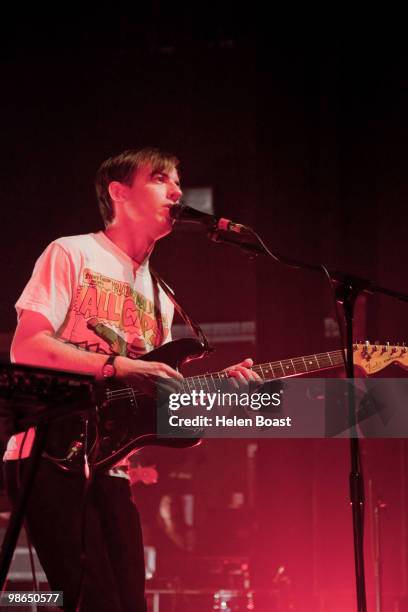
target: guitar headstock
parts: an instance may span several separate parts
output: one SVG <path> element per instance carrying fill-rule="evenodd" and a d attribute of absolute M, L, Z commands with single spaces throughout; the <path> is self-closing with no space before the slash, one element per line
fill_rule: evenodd
<path fill-rule="evenodd" d="M 397 363 L 403 367 L 408 368 L 408 348 L 403 344 L 392 344 L 388 342 L 384 344 L 376 343 L 373 344 L 368 341 L 361 343 L 355 343 L 353 346 L 353 359 L 355 366 L 362 369 L 366 375 L 371 375 L 376 373 L 393 363 Z"/>

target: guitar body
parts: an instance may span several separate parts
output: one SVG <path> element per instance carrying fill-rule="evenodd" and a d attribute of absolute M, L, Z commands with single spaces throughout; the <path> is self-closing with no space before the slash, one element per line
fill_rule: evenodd
<path fill-rule="evenodd" d="M 73 471 L 83 470 L 86 457 L 95 469 L 108 469 L 139 448 L 150 445 L 161 445 L 180 448 L 194 446 L 199 443 L 200 430 L 188 429 L 185 434 L 195 437 L 185 438 L 157 437 L 157 399 L 142 394 L 130 387 L 124 388 L 117 382 L 104 390 L 102 402 L 85 416 L 77 416 L 53 422 L 51 426 L 45 456 L 64 470 Z M 340 350 L 256 365 L 252 368 L 264 382 L 317 372 L 344 366 L 342 350 Z M 408 370 L 408 350 L 406 346 L 378 345 L 367 343 L 353 345 L 353 360 L 358 369 L 366 375 L 373 375 L 394 362 Z M 197 339 L 187 338 L 170 342 L 139 358 L 143 360 L 164 362 L 178 371 L 185 362 L 203 357 L 207 352 Z M 188 392 L 195 388 L 215 391 L 226 377 L 225 371 L 206 375 L 184 379 L 183 384 Z M 166 402 L 160 409 L 167 412 L 168 407 Z"/>
<path fill-rule="evenodd" d="M 191 447 L 199 444 L 200 438 L 156 438 L 156 420 L 157 402 L 155 398 L 138 393 L 131 388 L 124 388 L 113 381 L 104 389 L 103 402 L 85 417 L 80 415 L 54 422 L 50 427 L 45 457 L 64 470 L 72 472 L 84 470 L 85 452 L 94 469 L 107 470 L 131 453 L 145 446 L 152 445 L 160 445 L 177 448 Z M 138 358 L 142 360 L 162 362 L 177 370 L 190 360 L 201 358 L 206 354 L 201 343 L 193 337 L 170 342 Z M 163 410 L 167 410 L 167 406 L 163 406 Z"/>

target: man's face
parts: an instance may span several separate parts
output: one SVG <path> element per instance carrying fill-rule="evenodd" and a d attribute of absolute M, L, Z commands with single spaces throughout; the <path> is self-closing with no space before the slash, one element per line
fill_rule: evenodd
<path fill-rule="evenodd" d="M 178 173 L 176 168 L 160 171 L 153 172 L 150 164 L 146 164 L 138 169 L 134 177 L 131 185 L 127 187 L 125 207 L 126 215 L 130 220 L 134 220 L 142 223 L 144 228 L 151 231 L 159 237 L 164 235 L 171 231 L 172 225 L 172 220 L 170 219 L 169 210 L 171 206 L 178 202 L 182 194 Z"/>

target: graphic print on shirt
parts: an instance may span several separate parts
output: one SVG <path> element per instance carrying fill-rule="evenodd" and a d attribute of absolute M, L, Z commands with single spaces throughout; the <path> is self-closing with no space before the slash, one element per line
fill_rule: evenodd
<path fill-rule="evenodd" d="M 161 314 L 159 309 L 152 301 L 123 281 L 119 281 L 85 268 L 72 307 L 69 311 L 61 333 L 62 338 L 89 350 L 94 350 L 104 352 L 112 352 L 131 357 L 135 357 L 153 349 L 164 342 L 169 332 L 168 318 Z M 90 330 L 95 336 L 94 343 L 90 338 Z"/>

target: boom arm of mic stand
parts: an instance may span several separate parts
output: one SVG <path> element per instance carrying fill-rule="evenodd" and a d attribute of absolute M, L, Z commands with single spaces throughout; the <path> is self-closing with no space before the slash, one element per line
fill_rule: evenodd
<path fill-rule="evenodd" d="M 258 243 L 253 240 L 251 233 L 234 233 L 216 229 L 216 230 L 208 232 L 207 236 L 212 241 L 226 244 L 238 247 L 246 254 L 250 257 L 253 258 L 261 254 L 265 255 L 267 254 L 263 248 Z"/>
<path fill-rule="evenodd" d="M 235 233 L 216 229 L 207 233 L 208 238 L 216 242 L 223 242 L 240 248 L 250 256 L 254 257 L 260 254 L 268 256 L 280 263 L 291 267 L 323 273 L 322 266 L 299 261 L 277 253 L 272 253 L 256 233 L 248 226 L 245 231 L 241 233 Z M 331 279 L 340 285 L 336 298 L 339 302 L 344 303 L 340 293 L 345 290 L 341 287 L 347 287 L 346 291 L 351 290 L 358 293 L 364 292 L 370 294 L 379 293 L 399 300 L 404 302 L 408 302 L 408 295 L 379 285 L 368 279 L 335 270 L 328 270 Z"/>

